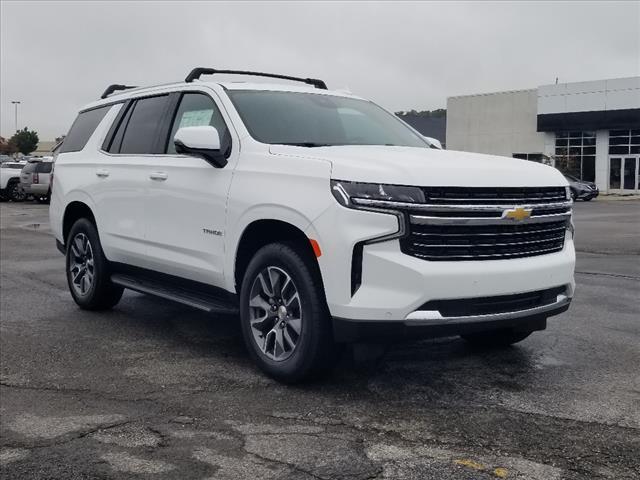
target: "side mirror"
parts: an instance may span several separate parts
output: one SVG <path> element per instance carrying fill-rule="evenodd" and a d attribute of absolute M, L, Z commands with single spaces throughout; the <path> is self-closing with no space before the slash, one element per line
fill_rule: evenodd
<path fill-rule="evenodd" d="M 217 129 L 211 126 L 193 126 L 187 127 L 179 128 L 174 137 L 174 143 L 177 153 L 198 156 L 203 158 L 214 167 L 219 168 L 223 168 L 227 163 L 225 156 L 221 151 L 220 138 Z"/>
<path fill-rule="evenodd" d="M 436 139 L 431 137 L 423 136 L 424 139 L 430 144 L 432 148 L 439 149 L 443 149 L 442 145 L 440 141 Z"/>

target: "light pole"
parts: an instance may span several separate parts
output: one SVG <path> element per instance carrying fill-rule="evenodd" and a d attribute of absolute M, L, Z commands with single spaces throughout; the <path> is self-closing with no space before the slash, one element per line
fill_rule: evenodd
<path fill-rule="evenodd" d="M 17 133 L 18 131 L 18 105 L 22 103 L 19 101 L 12 101 L 10 102 L 14 105 L 15 115 L 15 129 Z"/>

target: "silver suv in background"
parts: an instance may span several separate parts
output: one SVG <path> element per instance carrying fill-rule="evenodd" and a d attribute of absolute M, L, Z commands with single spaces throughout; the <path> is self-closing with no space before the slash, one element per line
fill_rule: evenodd
<path fill-rule="evenodd" d="M 53 164 L 53 159 L 49 157 L 44 157 L 41 159 L 29 161 L 22 170 L 20 176 L 20 184 L 26 195 L 31 195 L 39 202 L 44 203 L 48 203 L 50 194 L 50 180 Z"/>

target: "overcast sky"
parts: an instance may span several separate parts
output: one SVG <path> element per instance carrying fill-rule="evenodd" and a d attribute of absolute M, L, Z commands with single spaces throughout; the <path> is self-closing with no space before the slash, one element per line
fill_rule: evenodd
<path fill-rule="evenodd" d="M 401 3 L 335 2 L 299 3 L 254 2 L 249 3 L 179 2 L 1 2 L 1 135 L 7 137 L 15 130 L 12 100 L 20 100 L 18 126 L 36 129 L 44 141 L 66 133 L 79 107 L 96 99 L 110 82 L 145 85 L 181 80 L 193 66 L 258 70 L 325 79 L 330 88 L 347 88 L 392 110 L 444 108 L 447 96 L 535 87 L 554 82 L 557 76 L 561 82 L 640 76 L 640 2 L 593 2 Z"/>

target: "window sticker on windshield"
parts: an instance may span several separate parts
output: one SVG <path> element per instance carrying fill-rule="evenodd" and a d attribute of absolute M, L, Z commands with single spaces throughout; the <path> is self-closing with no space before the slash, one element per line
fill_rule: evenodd
<path fill-rule="evenodd" d="M 179 128 L 197 126 L 209 125 L 213 114 L 213 109 L 207 109 L 203 110 L 199 110 L 191 111 L 184 112 L 179 125 Z"/>

